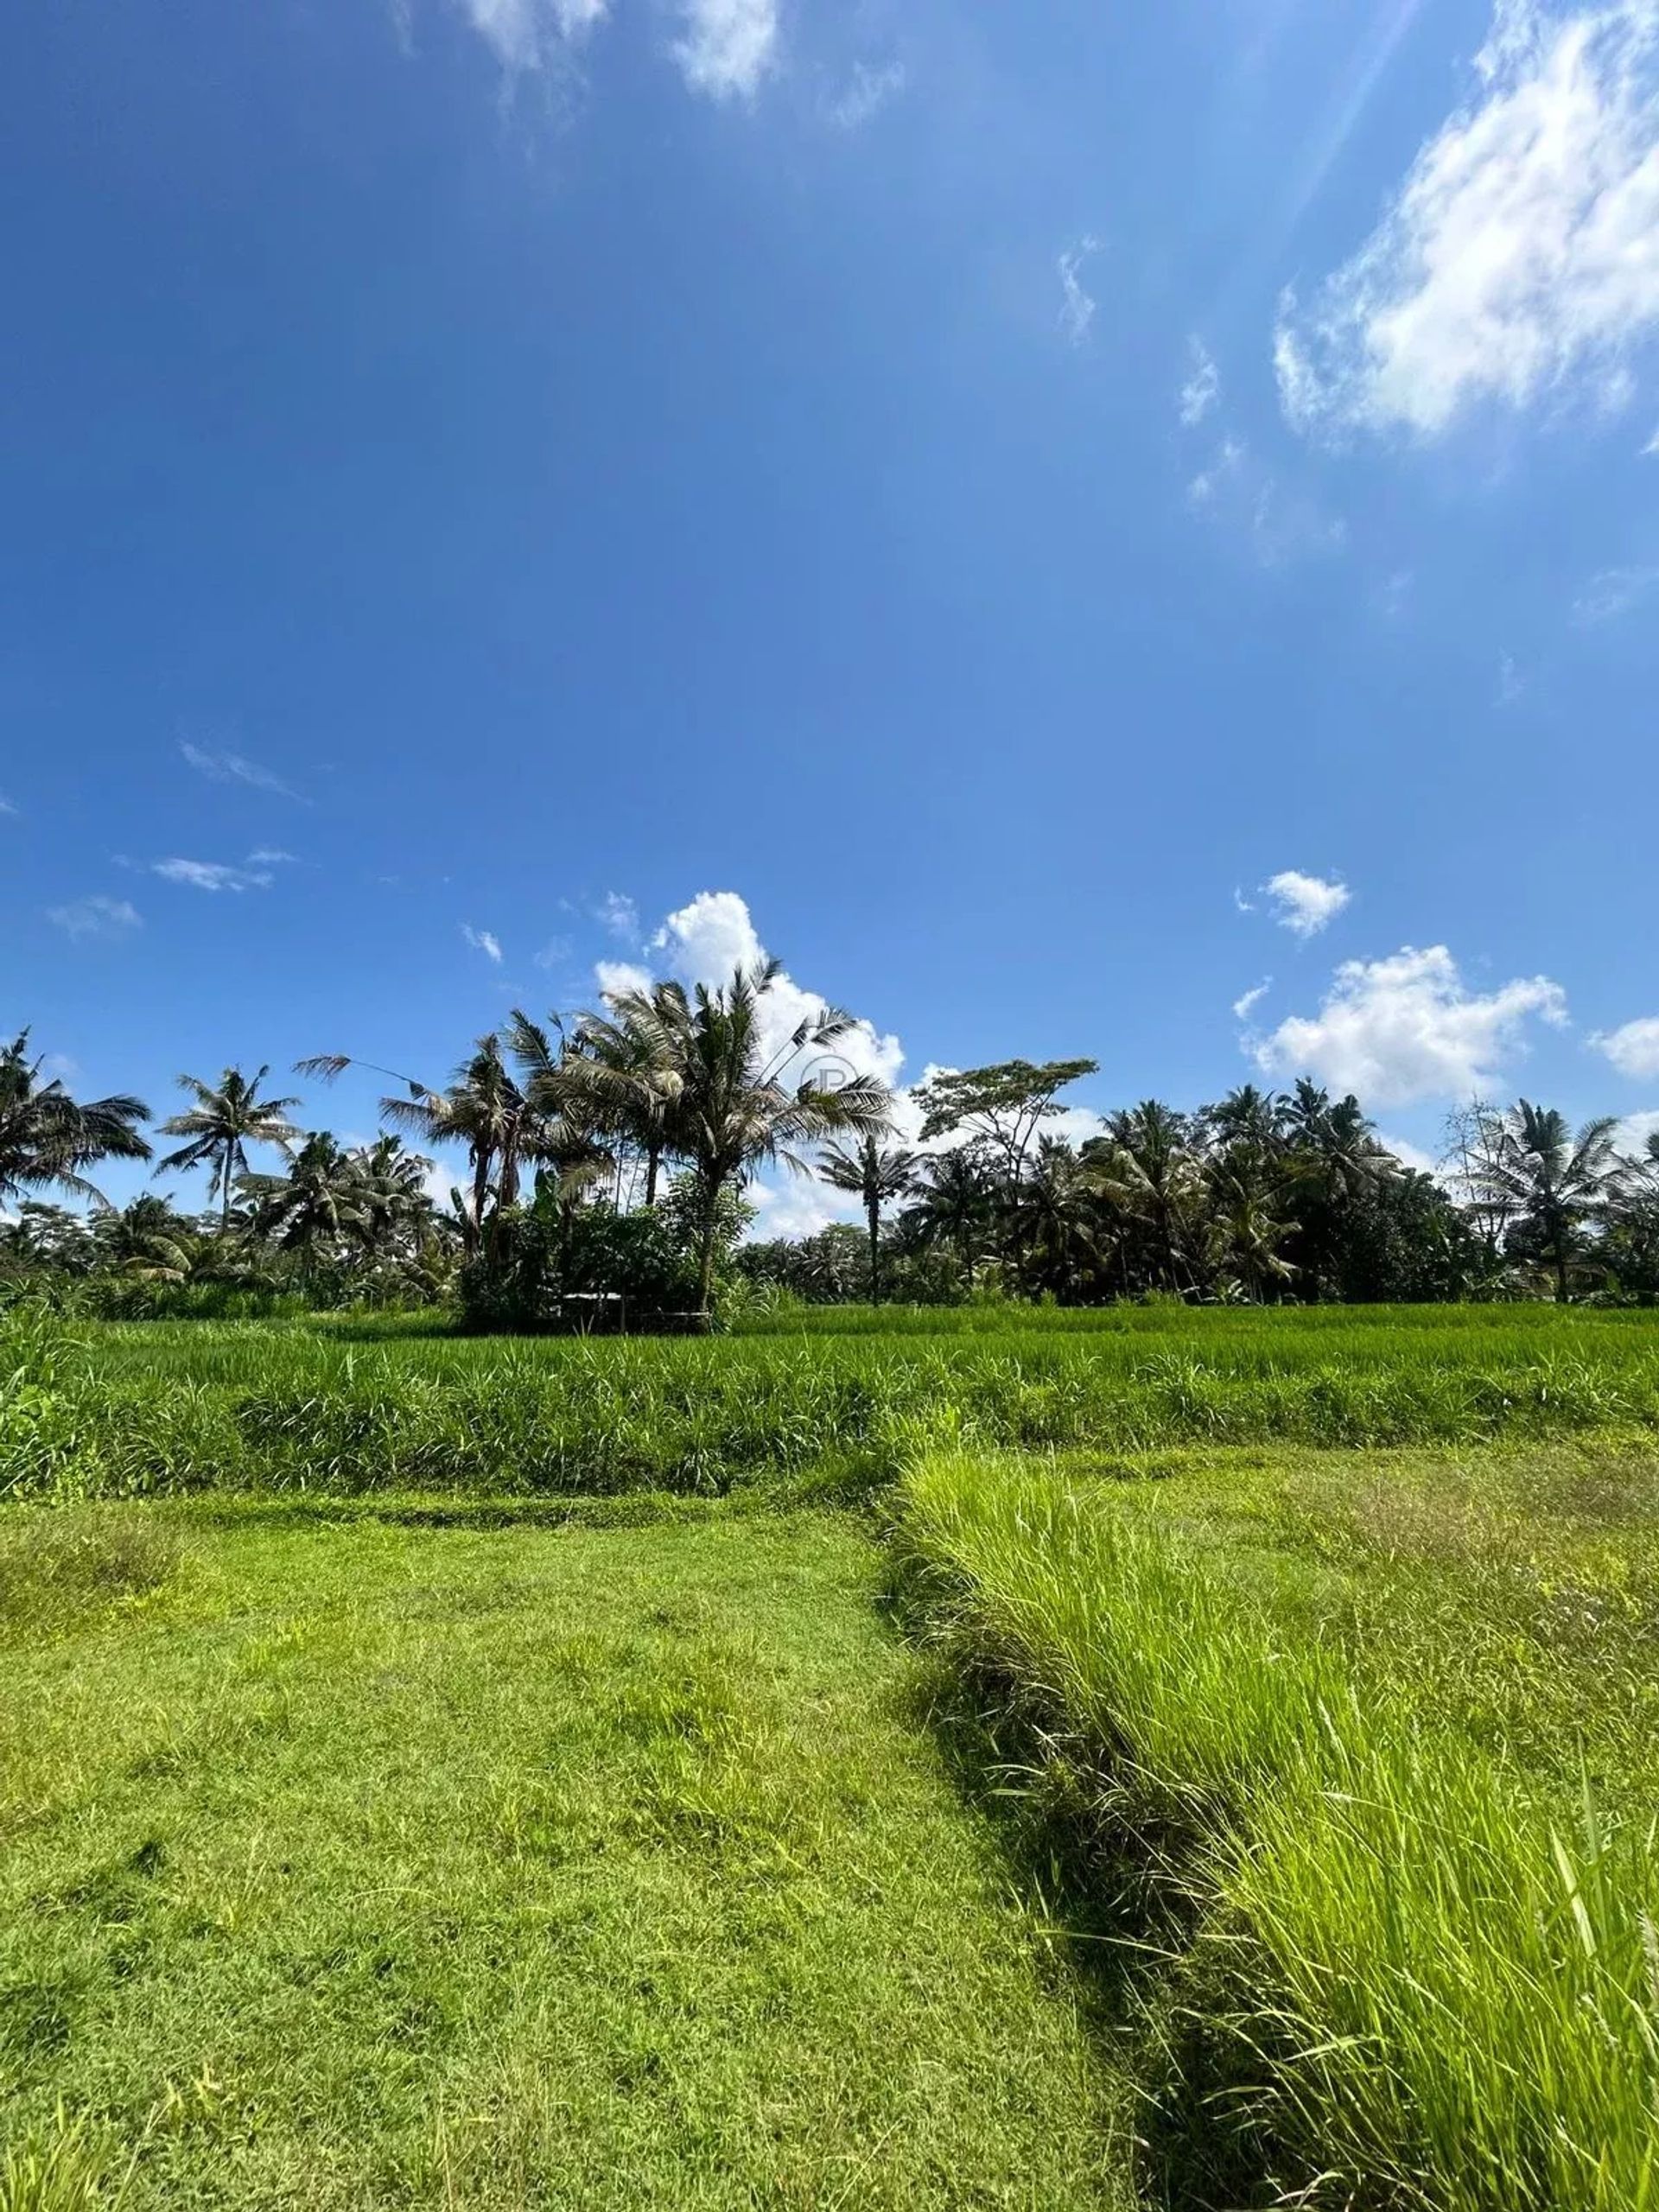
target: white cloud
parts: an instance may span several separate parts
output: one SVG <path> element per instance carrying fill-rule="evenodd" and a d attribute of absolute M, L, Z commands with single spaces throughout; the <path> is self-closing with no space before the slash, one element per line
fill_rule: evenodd
<path fill-rule="evenodd" d="M 861 60 L 855 63 L 848 81 L 825 105 L 822 112 L 836 129 L 851 131 L 859 129 L 906 87 L 906 72 L 902 65 L 894 61 L 880 67 Z"/>
<path fill-rule="evenodd" d="M 460 932 L 468 947 L 483 953 L 494 964 L 500 964 L 504 957 L 501 944 L 494 933 L 487 930 L 476 930 L 470 925 L 464 923 L 460 925 Z"/>
<path fill-rule="evenodd" d="M 1592 1045 L 1603 1052 L 1618 1071 L 1631 1078 L 1659 1077 L 1659 1016 L 1632 1020 L 1611 1033 L 1597 1033 L 1589 1039 Z"/>
<path fill-rule="evenodd" d="M 651 939 L 651 949 L 664 955 L 670 972 L 683 984 L 717 987 L 728 983 L 736 967 L 750 967 L 767 957 L 745 900 L 734 892 L 703 892 L 669 916 Z M 803 988 L 785 971 L 779 974 L 766 998 L 761 1047 L 770 1060 L 784 1052 L 790 1036 L 804 1020 L 821 1015 L 830 1002 L 819 994 Z M 897 1036 L 879 1033 L 868 1021 L 860 1020 L 830 1048 L 827 1056 L 841 1063 L 844 1072 L 876 1074 L 884 1083 L 895 1083 L 905 1056 Z M 634 979 L 642 972 L 625 963 L 605 962 L 595 969 L 601 991 L 613 987 L 607 979 L 620 975 Z M 825 1058 L 822 1054 L 784 1059 L 779 1067 L 780 1078 L 792 1084 L 805 1079 L 810 1058 Z"/>
<path fill-rule="evenodd" d="M 1641 449 L 1643 457 L 1653 457 L 1659 456 L 1659 429 L 1656 430 Z"/>
<path fill-rule="evenodd" d="M 48 918 L 73 938 L 86 937 L 117 937 L 142 926 L 142 918 L 130 902 L 96 894 L 66 905 L 47 909 Z"/>
<path fill-rule="evenodd" d="M 1287 297 L 1274 349 L 1284 411 L 1300 429 L 1400 429 L 1433 437 L 1481 401 L 1522 409 L 1585 375 L 1592 399 L 1616 395 L 1624 353 L 1659 320 L 1659 8 L 1655 0 L 1609 0 L 1606 5 L 1548 10 L 1536 0 L 1498 0 L 1491 35 L 1476 63 L 1479 87 L 1421 151 L 1377 230 L 1353 258 L 1329 279 L 1307 312 Z"/>
<path fill-rule="evenodd" d="M 671 49 L 690 88 L 718 98 L 752 98 L 775 63 L 779 31 L 778 0 L 682 0 L 683 34 Z"/>
<path fill-rule="evenodd" d="M 1260 887 L 1275 902 L 1274 921 L 1304 939 L 1319 932 L 1351 903 L 1351 893 L 1340 880 L 1325 880 L 1295 870 L 1282 870 Z"/>
<path fill-rule="evenodd" d="M 574 951 L 572 941 L 567 937 L 553 937 L 534 956 L 534 964 L 546 971 L 563 967 L 571 960 Z"/>
<path fill-rule="evenodd" d="M 1605 569 L 1593 577 L 1574 603 L 1572 610 L 1574 621 L 1584 627 L 1618 620 L 1659 587 L 1659 567 L 1626 567 Z"/>
<path fill-rule="evenodd" d="M 1186 494 L 1195 510 L 1212 517 L 1218 526 L 1247 543 L 1262 565 L 1272 569 L 1301 556 L 1333 552 L 1345 542 L 1346 528 L 1341 518 L 1330 514 L 1318 498 L 1300 485 L 1285 480 L 1255 455 L 1243 440 L 1224 434 L 1211 463 L 1191 480 Z"/>
<path fill-rule="evenodd" d="M 1439 1179 L 1440 1164 L 1433 1156 L 1410 1141 L 1378 1130 L 1377 1140 L 1409 1170 Z"/>
<path fill-rule="evenodd" d="M 1438 945 L 1420 950 L 1408 946 L 1383 959 L 1342 963 L 1316 1017 L 1291 1017 L 1251 1050 L 1263 1072 L 1274 1076 L 1309 1073 L 1339 1091 L 1353 1091 L 1374 1109 L 1427 1098 L 1462 1098 L 1491 1089 L 1505 1061 L 1524 1050 L 1526 1025 L 1535 1017 L 1558 1027 L 1567 1024 L 1566 999 L 1559 985 L 1544 976 L 1516 979 L 1485 995 L 1469 991 L 1448 949 Z"/>
<path fill-rule="evenodd" d="M 1659 1109 L 1637 1112 L 1621 1120 L 1613 1133 L 1615 1145 L 1621 1153 L 1632 1156 L 1644 1152 L 1649 1135 L 1659 1130 Z"/>
<path fill-rule="evenodd" d="M 1195 336 L 1190 340 L 1191 372 L 1179 392 L 1179 417 L 1183 425 L 1189 428 L 1198 426 L 1217 405 L 1220 394 L 1220 379 L 1217 366 L 1201 340 Z"/>
<path fill-rule="evenodd" d="M 0 796 L 0 816 L 16 816 L 18 810 L 15 804 L 3 796 Z"/>
<path fill-rule="evenodd" d="M 606 894 L 596 911 L 596 917 L 612 934 L 628 943 L 637 942 L 639 933 L 639 922 L 635 901 L 625 895 L 612 892 Z"/>
<path fill-rule="evenodd" d="M 241 784 L 251 788 L 308 804 L 302 796 L 269 768 L 234 752 L 210 750 L 187 741 L 181 741 L 179 750 L 188 765 L 212 781 Z"/>
<path fill-rule="evenodd" d="M 171 858 L 155 862 L 150 872 L 168 881 L 210 893 L 227 891 L 238 893 L 270 887 L 274 880 L 268 868 L 251 866 L 245 868 L 220 863 L 200 861 L 186 858 Z M 256 855 L 250 857 L 256 861 L 262 856 Z"/>
<path fill-rule="evenodd" d="M 856 1194 L 842 1192 L 812 1177 L 791 1174 L 775 1181 L 758 1181 L 745 1193 L 757 1212 L 748 1234 L 752 1240 L 763 1242 L 776 1238 L 798 1239 L 814 1235 L 836 1224 L 863 1224 L 863 1209 Z"/>
<path fill-rule="evenodd" d="M 1248 1021 L 1256 1007 L 1268 994 L 1272 985 L 1272 977 L 1268 977 L 1257 985 L 1245 991 L 1232 1005 L 1232 1014 L 1239 1021 Z"/>
<path fill-rule="evenodd" d="M 1099 249 L 1098 241 L 1091 235 L 1084 235 L 1075 247 L 1060 252 L 1056 265 L 1062 289 L 1062 303 L 1059 314 L 1060 327 L 1074 346 L 1082 345 L 1086 340 L 1096 310 L 1096 302 L 1083 285 L 1079 273 L 1082 267 Z"/>
<path fill-rule="evenodd" d="M 608 0 L 458 0 L 461 11 L 496 54 L 504 68 L 512 72 L 541 67 L 561 47 L 572 43 L 601 22 L 608 13 Z"/>
<path fill-rule="evenodd" d="M 1414 585 L 1414 575 L 1410 569 L 1401 569 L 1391 574 L 1382 582 L 1373 596 L 1377 613 L 1384 619 L 1392 620 L 1401 616 L 1410 604 Z"/>
<path fill-rule="evenodd" d="M 601 960 L 594 965 L 595 985 L 602 997 L 608 998 L 649 990 L 654 980 L 649 969 L 635 963 Z"/>

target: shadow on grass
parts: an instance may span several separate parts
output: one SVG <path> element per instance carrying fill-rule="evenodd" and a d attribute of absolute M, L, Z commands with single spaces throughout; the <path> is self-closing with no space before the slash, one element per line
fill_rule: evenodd
<path fill-rule="evenodd" d="M 943 1647 L 899 1586 L 889 1586 L 884 1599 L 899 1632 L 927 1652 L 929 1662 L 912 1693 L 912 1720 L 931 1737 L 956 1794 L 992 1835 L 1013 1887 L 1042 1928 L 1052 1967 L 1104 2060 L 1136 2088 L 1136 2196 L 1156 2212 L 1262 2212 L 1285 2201 L 1275 2149 L 1247 2044 L 1227 2024 L 1238 2012 L 1238 1993 L 1225 1983 L 1230 1946 L 1208 1941 L 1200 1909 L 1182 1875 L 1183 1843 L 1128 1821 L 1107 1777 L 1003 1679 L 975 1668 Z"/>

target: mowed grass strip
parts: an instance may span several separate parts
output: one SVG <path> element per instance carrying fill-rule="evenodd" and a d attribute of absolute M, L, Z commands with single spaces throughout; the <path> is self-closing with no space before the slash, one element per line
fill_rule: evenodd
<path fill-rule="evenodd" d="M 1659 1428 L 1659 1316 L 1490 1307 L 1470 1309 L 1104 1312 L 1085 1316 L 998 1313 L 993 1327 L 896 1316 L 877 1334 L 845 1327 L 710 1340 L 467 1340 L 368 1322 L 86 1325 L 71 1330 L 22 1315 L 0 1325 L 0 1495 L 172 1493 L 209 1486 L 336 1491 L 442 1489 L 601 1495 L 653 1489 L 696 1495 L 782 1483 L 843 1495 L 890 1480 L 909 1452 L 918 1421 L 991 1447 L 1141 1451 L 1181 1444 L 1287 1441 L 1335 1448 Z"/>
<path fill-rule="evenodd" d="M 192 1519 L 184 1509 L 118 1506 L 12 1514 L 0 1528 L 0 2094 L 18 2169 L 65 2125 L 96 2147 L 130 2208 L 632 2207 L 1121 2207 L 1127 2115 L 1084 2037 L 1071 1987 L 913 1724 L 918 1666 L 878 1619 L 868 1543 L 826 1518 L 723 1516 L 620 1529 L 444 1529 Z"/>
<path fill-rule="evenodd" d="M 1659 1640 L 1659 1459 L 1599 1446 L 1434 1460 L 1422 1454 L 1249 1461 L 1222 1453 L 1140 1482 L 1047 1465 L 936 1453 L 906 1483 L 899 1539 L 916 1615 L 956 1664 L 1024 1715 L 1036 1765 L 1051 1761 L 1103 1837 L 1138 1854 L 1169 1905 L 1170 1968 L 1154 1995 L 1175 2052 L 1169 2129 L 1232 2110 L 1238 2123 L 1192 2202 L 1431 2208 L 1446 2212 L 1641 2212 L 1659 2203 L 1659 1859 L 1653 1834 L 1656 1640 Z"/>

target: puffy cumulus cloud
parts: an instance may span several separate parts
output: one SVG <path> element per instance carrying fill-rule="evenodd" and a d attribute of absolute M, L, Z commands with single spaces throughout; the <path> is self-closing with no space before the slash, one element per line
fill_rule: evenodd
<path fill-rule="evenodd" d="M 796 1084 L 810 1076 L 870 1074 L 895 1087 L 905 1059 L 899 1039 L 861 1019 L 824 1052 L 791 1052 L 789 1042 L 802 1021 L 821 1016 L 831 1002 L 780 970 L 763 1004 L 762 1053 L 785 1084 Z M 669 975 L 689 988 L 702 984 L 714 989 L 729 982 L 737 967 L 750 968 L 768 957 L 746 901 L 734 891 L 702 892 L 670 915 L 651 938 L 648 949 Z M 758 1211 L 750 1234 L 758 1238 L 806 1236 L 834 1221 L 857 1218 L 857 1202 L 787 1170 L 758 1179 L 746 1194 Z M 653 975 L 639 963 L 603 959 L 594 968 L 596 985 L 603 997 L 650 987 Z M 895 1096 L 896 1141 L 901 1141 L 920 1121 L 906 1092 Z"/>
<path fill-rule="evenodd" d="M 1377 1140 L 1409 1170 L 1440 1179 L 1440 1165 L 1434 1156 L 1408 1140 L 1378 1130 Z"/>
<path fill-rule="evenodd" d="M 472 949 L 482 952 L 492 963 L 499 965 L 504 957 L 502 946 L 494 933 L 487 930 L 476 930 L 470 924 L 462 923 L 460 926 L 460 932 L 465 943 Z"/>
<path fill-rule="evenodd" d="M 1421 950 L 1408 947 L 1386 958 L 1342 963 L 1316 1017 L 1292 1016 L 1249 1049 L 1258 1067 L 1273 1077 L 1308 1074 L 1341 1092 L 1353 1091 L 1373 1109 L 1433 1098 L 1463 1098 L 1492 1088 L 1506 1062 L 1525 1050 L 1527 1024 L 1535 1019 L 1560 1027 L 1567 1023 L 1566 999 L 1560 987 L 1545 976 L 1516 979 L 1484 995 L 1468 989 L 1448 949 L 1435 946 Z"/>
<path fill-rule="evenodd" d="M 1620 1073 L 1635 1079 L 1659 1077 L 1659 1016 L 1633 1020 L 1609 1033 L 1596 1033 L 1589 1041 L 1605 1056 Z"/>
<path fill-rule="evenodd" d="M 1480 402 L 1520 410 L 1578 384 L 1603 410 L 1634 392 L 1623 358 L 1659 321 L 1659 0 L 1611 0 L 1605 5 L 1546 6 L 1541 0 L 1498 0 L 1491 33 L 1477 61 L 1474 94 L 1421 150 L 1374 235 L 1302 310 L 1287 297 L 1274 350 L 1283 410 L 1299 429 L 1399 430 L 1433 438 Z"/>
<path fill-rule="evenodd" d="M 671 975 L 685 985 L 716 988 L 729 982 L 737 967 L 749 968 L 768 957 L 745 900 L 734 891 L 702 892 L 666 918 L 649 943 Z M 779 1068 L 782 1079 L 793 1083 L 806 1077 L 809 1058 L 832 1058 L 847 1072 L 874 1075 L 889 1084 L 896 1084 L 905 1055 L 896 1035 L 880 1033 L 869 1021 L 860 1020 L 823 1054 L 785 1056 Z M 821 1016 L 831 1002 L 782 971 L 764 1002 L 763 1046 L 770 1060 L 785 1053 L 790 1038 L 802 1021 Z M 602 962 L 594 971 L 601 992 L 629 988 L 650 977 L 634 963 Z"/>
<path fill-rule="evenodd" d="M 1614 1131 L 1614 1142 L 1619 1151 L 1629 1157 L 1644 1154 L 1650 1136 L 1659 1132 L 1659 1109 L 1637 1112 L 1621 1120 Z"/>
<path fill-rule="evenodd" d="M 1260 887 L 1274 903 L 1275 922 L 1304 939 L 1319 932 L 1351 903 L 1351 893 L 1339 879 L 1325 880 L 1294 869 L 1278 873 Z"/>
<path fill-rule="evenodd" d="M 717 99 L 751 99 L 775 65 L 779 26 L 777 0 L 683 0 L 680 11 L 683 29 L 671 49 L 689 87 Z"/>

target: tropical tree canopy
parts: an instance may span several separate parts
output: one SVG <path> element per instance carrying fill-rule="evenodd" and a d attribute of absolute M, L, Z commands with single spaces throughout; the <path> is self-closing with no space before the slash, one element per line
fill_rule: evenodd
<path fill-rule="evenodd" d="M 0 1051 L 0 1201 L 32 1189 L 57 1189 L 81 1198 L 99 1196 L 85 1172 L 105 1160 L 147 1160 L 152 1149 L 138 1131 L 150 1112 L 141 1099 L 124 1094 L 84 1103 L 75 1101 L 60 1077 L 45 1075 L 43 1059 L 29 1056 L 27 1028 Z"/>

